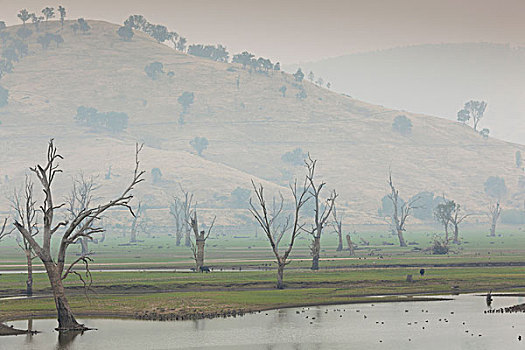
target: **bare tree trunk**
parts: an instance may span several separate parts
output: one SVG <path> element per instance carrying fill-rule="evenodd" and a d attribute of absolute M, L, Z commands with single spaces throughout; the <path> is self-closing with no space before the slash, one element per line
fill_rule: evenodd
<path fill-rule="evenodd" d="M 33 276 L 32 271 L 33 273 L 32 260 L 32 250 L 30 249 L 25 249 L 25 251 L 27 262 L 27 272 L 26 291 L 26 295 L 30 297 L 31 296 L 33 295 Z"/>
<path fill-rule="evenodd" d="M 66 297 L 62 280 L 57 267 L 51 262 L 46 262 L 44 263 L 53 293 L 57 310 L 58 326 L 57 330 L 88 330 L 85 326 L 77 322 L 73 314 Z"/>
<path fill-rule="evenodd" d="M 312 262 L 311 270 L 319 270 L 320 247 L 320 237 L 315 236 L 313 241 L 312 244 L 311 248 Z"/>
<path fill-rule="evenodd" d="M 181 231 L 177 231 L 176 234 L 176 246 L 180 246 L 181 244 L 182 237 L 182 233 Z"/>
<path fill-rule="evenodd" d="M 130 243 L 135 243 L 137 240 L 136 236 L 137 230 L 137 217 L 134 217 L 133 220 L 130 235 Z"/>
<path fill-rule="evenodd" d="M 347 233 L 346 238 L 347 242 L 349 251 L 350 252 L 350 256 L 354 256 L 355 254 L 355 252 L 353 244 L 351 240 L 351 236 L 348 234 Z"/>
<path fill-rule="evenodd" d="M 449 238 L 448 223 L 447 223 L 444 228 L 445 228 L 445 240 L 447 243 L 448 245 Z"/>
<path fill-rule="evenodd" d="M 459 244 L 459 230 L 457 225 L 454 225 L 454 236 L 453 243 L 455 244 Z"/>
<path fill-rule="evenodd" d="M 201 271 L 201 269 L 204 265 L 204 256 L 205 240 L 203 239 L 197 239 L 196 242 L 197 249 L 196 262 L 197 271 Z"/>
<path fill-rule="evenodd" d="M 89 251 L 88 250 L 88 238 L 84 237 L 82 238 L 80 238 L 81 252 L 81 256 L 85 256 L 88 255 Z"/>
<path fill-rule="evenodd" d="M 401 229 L 397 229 L 397 234 L 399 239 L 400 245 L 400 247 L 407 247 L 407 245 L 404 238 L 403 234 L 403 230 Z"/>
<path fill-rule="evenodd" d="M 337 234 L 338 232 L 338 246 L 336 250 L 337 251 L 339 252 L 343 250 L 343 243 L 342 232 L 338 231 Z"/>
<path fill-rule="evenodd" d="M 191 245 L 191 239 L 190 232 L 191 234 L 191 230 L 189 227 L 186 229 L 185 238 L 185 245 L 186 247 L 190 247 Z"/>
<path fill-rule="evenodd" d="M 281 262 L 279 262 L 278 265 L 278 269 L 277 284 L 276 288 L 279 289 L 284 289 L 284 284 L 283 280 L 285 264 Z"/>
<path fill-rule="evenodd" d="M 495 237 L 496 236 L 496 232 L 497 220 L 495 217 L 493 217 L 491 225 L 490 234 L 491 237 Z"/>

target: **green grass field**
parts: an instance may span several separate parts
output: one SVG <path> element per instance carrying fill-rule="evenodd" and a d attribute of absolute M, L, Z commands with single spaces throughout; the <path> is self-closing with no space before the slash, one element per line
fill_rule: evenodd
<path fill-rule="evenodd" d="M 309 253 L 307 239 L 299 240 L 293 255 L 294 260 L 285 271 L 286 290 L 274 290 L 276 274 L 268 242 L 262 237 L 241 238 L 221 237 L 209 240 L 206 251 L 207 265 L 226 271 L 207 274 L 166 271 L 94 271 L 91 291 L 86 295 L 81 283 L 73 277 L 65 282 L 75 312 L 85 315 L 129 316 L 135 317 L 145 312 L 181 316 L 205 314 L 218 314 L 232 310 L 250 311 L 287 306 L 344 303 L 375 300 L 373 296 L 390 296 L 386 300 L 397 300 L 399 295 L 423 296 L 433 294 L 499 291 L 525 292 L 525 235 L 518 228 L 502 227 L 498 237 L 488 237 L 477 227 L 464 230 L 462 245 L 452 247 L 450 255 L 436 256 L 426 250 L 430 245 L 432 234 L 430 230 L 407 234 L 407 241 L 418 243 L 405 248 L 382 244 L 395 242 L 395 238 L 385 233 L 363 231 L 353 237 L 359 244 L 359 237 L 371 242 L 369 246 L 360 246 L 355 257 L 350 259 L 347 251 L 335 252 L 337 242 L 335 234 L 327 234 L 323 242 L 321 271 L 309 271 Z M 135 245 L 126 245 L 127 238 L 113 237 L 109 234 L 105 242 L 91 246 L 95 252 L 93 269 L 186 268 L 193 266 L 190 249 L 183 247 L 175 247 L 174 238 L 167 236 L 145 236 Z M 54 306 L 46 274 L 34 274 L 34 290 L 37 297 L 30 300 L 1 300 L 0 315 L 3 319 L 36 316 L 53 316 Z M 2 270 L 23 269 L 24 258 L 13 240 L 7 240 L 0 248 Z M 6 274 L 0 275 L 0 297 L 22 295 L 25 288 L 25 274 Z M 73 245 L 69 259 L 75 258 L 80 248 Z M 419 267 L 426 267 L 425 277 L 419 276 Z M 405 282 L 408 274 L 413 274 L 414 282 Z"/>

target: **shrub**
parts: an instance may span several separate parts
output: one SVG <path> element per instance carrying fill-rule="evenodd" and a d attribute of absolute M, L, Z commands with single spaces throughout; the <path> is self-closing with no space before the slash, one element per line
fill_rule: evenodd
<path fill-rule="evenodd" d="M 411 134 L 412 128 L 412 124 L 411 120 L 404 115 L 400 115 L 395 118 L 393 123 L 392 126 L 392 130 L 404 136 Z"/>

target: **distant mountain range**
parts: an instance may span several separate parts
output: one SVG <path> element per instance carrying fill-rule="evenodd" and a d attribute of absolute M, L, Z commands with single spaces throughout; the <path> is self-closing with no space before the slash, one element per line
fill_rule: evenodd
<path fill-rule="evenodd" d="M 507 45 L 483 43 L 466 43 L 459 44 L 423 45 L 395 48 L 387 50 L 342 56 L 313 62 L 283 66 L 286 71 L 294 71 L 300 65 L 307 74 L 312 71 L 331 83 L 334 90 L 345 93 L 355 98 L 382 105 L 386 107 L 444 117 L 456 121 L 456 114 L 467 100 L 485 100 L 488 105 L 482 125 L 489 128 L 492 136 L 517 143 L 525 143 L 525 48 L 514 48 Z"/>

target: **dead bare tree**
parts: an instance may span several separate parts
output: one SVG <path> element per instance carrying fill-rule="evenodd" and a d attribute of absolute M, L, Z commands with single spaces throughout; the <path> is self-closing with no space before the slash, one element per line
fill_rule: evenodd
<path fill-rule="evenodd" d="M 192 229 L 190 225 L 191 220 L 191 210 L 193 203 L 193 194 L 181 188 L 182 193 L 184 198 L 181 200 L 183 219 L 184 217 L 185 241 L 185 247 L 191 247 L 191 231 Z"/>
<path fill-rule="evenodd" d="M 199 231 L 199 227 L 197 215 L 197 210 L 195 207 L 192 211 L 190 218 L 190 226 L 194 234 L 195 242 L 191 239 L 191 248 L 194 258 L 196 265 L 196 272 L 202 272 L 204 267 L 204 262 L 205 244 L 210 234 L 214 224 L 216 218 L 215 216 L 207 232 L 203 230 Z"/>
<path fill-rule="evenodd" d="M 12 209 L 14 212 L 15 220 L 22 224 L 29 234 L 34 237 L 39 233 L 38 226 L 37 210 L 35 207 L 36 202 L 34 199 L 33 190 L 34 186 L 28 176 L 26 176 L 23 189 L 15 190 L 13 196 L 10 200 Z M 22 249 L 26 257 L 27 272 L 26 287 L 26 296 L 33 296 L 33 264 L 32 262 L 36 257 L 33 249 L 26 238 L 22 236 L 22 239 L 17 239 L 19 247 Z"/>
<path fill-rule="evenodd" d="M 137 205 L 137 207 L 134 211 L 134 214 L 130 231 L 130 238 L 129 243 L 133 243 L 137 242 L 137 233 L 139 226 L 139 220 L 141 220 L 144 214 L 145 210 L 143 206 L 141 201 L 139 201 Z"/>
<path fill-rule="evenodd" d="M 496 229 L 497 223 L 501 214 L 501 210 L 502 210 L 500 203 L 500 201 L 499 200 L 489 206 L 489 211 L 488 215 L 491 222 L 490 236 L 495 238 L 496 234 Z"/>
<path fill-rule="evenodd" d="M 97 188 L 92 177 L 86 178 L 82 173 L 76 178 L 74 179 L 72 188 L 66 199 L 67 220 L 72 220 L 91 205 L 94 198 L 93 196 L 94 192 Z M 81 248 L 81 256 L 86 256 L 90 254 L 89 249 L 89 241 L 94 241 L 94 237 L 91 236 L 87 237 L 80 237 L 74 244 L 80 244 Z M 81 229 L 82 225 L 78 225 L 77 230 Z"/>
<path fill-rule="evenodd" d="M 335 205 L 332 212 L 333 220 L 332 225 L 335 232 L 337 233 L 338 237 L 338 245 L 336 251 L 342 251 L 343 249 L 343 238 L 342 225 L 342 221 L 343 217 L 342 216 L 338 217 L 337 215 L 336 208 Z"/>
<path fill-rule="evenodd" d="M 451 217 L 450 222 L 453 229 L 454 238 L 453 241 L 454 244 L 458 244 L 460 243 L 459 238 L 459 225 L 467 218 L 472 214 L 463 214 L 462 211 L 460 204 L 458 204 L 454 202 L 454 209 L 451 214 Z"/>
<path fill-rule="evenodd" d="M 258 202 L 255 205 L 250 197 L 250 211 L 263 230 L 270 243 L 278 265 L 277 278 L 277 289 L 284 289 L 284 284 L 283 279 L 285 266 L 289 263 L 288 258 L 292 250 L 296 239 L 305 225 L 300 223 L 300 212 L 302 207 L 308 200 L 308 190 L 309 186 L 308 179 L 306 179 L 300 191 L 297 188 L 297 180 L 290 186 L 291 192 L 294 199 L 294 209 L 293 214 L 290 214 L 289 218 L 285 220 L 284 231 L 289 231 L 291 236 L 287 249 L 281 254 L 274 238 L 276 235 L 274 231 L 276 227 L 272 224 L 278 220 L 281 214 L 284 200 L 281 196 L 280 210 L 274 211 L 273 215 L 269 213 L 264 195 L 264 189 L 261 183 L 257 188 L 252 179 L 252 185 Z"/>
<path fill-rule="evenodd" d="M 388 197 L 391 201 L 393 206 L 392 211 L 392 223 L 399 239 L 400 245 L 402 247 L 406 247 L 407 245 L 404 238 L 403 233 L 406 229 L 406 221 L 410 215 L 413 209 L 418 208 L 414 205 L 419 199 L 417 197 L 399 206 L 400 201 L 399 192 L 395 187 L 393 183 L 392 177 L 392 173 L 390 171 L 389 178 L 389 184 L 391 192 Z"/>
<path fill-rule="evenodd" d="M 310 230 L 307 230 L 312 237 L 312 242 L 310 248 L 311 249 L 312 263 L 311 270 L 319 270 L 319 262 L 321 246 L 320 243 L 323 230 L 325 227 L 335 204 L 335 199 L 337 198 L 337 194 L 335 190 L 332 191 L 323 203 L 322 194 L 323 189 L 326 184 L 324 181 L 316 185 L 315 174 L 317 160 L 312 159 L 309 154 L 308 157 L 305 161 L 308 172 L 306 178 L 309 184 L 309 195 L 315 203 L 314 210 L 314 224 Z"/>
<path fill-rule="evenodd" d="M 183 235 L 184 230 L 187 224 L 186 223 L 183 216 L 184 211 L 183 206 L 180 199 L 175 196 L 173 198 L 169 208 L 170 214 L 173 218 L 175 223 L 175 230 L 176 246 L 180 246 Z"/>
<path fill-rule="evenodd" d="M 334 229 L 334 230 L 338 235 L 338 246 L 336 251 L 342 251 L 343 249 L 343 230 L 342 228 L 343 216 L 338 216 L 337 214 L 336 207 L 334 204 L 334 207 L 332 211 L 333 220 L 332 225 Z M 353 245 L 350 234 L 347 234 L 346 237 L 347 242 L 349 251 L 350 252 L 350 256 L 354 256 L 355 254 L 354 246 Z"/>
<path fill-rule="evenodd" d="M 289 227 L 290 221 L 290 217 L 286 216 L 285 220 L 276 220 L 272 221 L 272 230 L 274 237 L 273 236 L 277 249 L 279 246 L 280 242 L 285 234 Z M 280 201 L 277 201 L 277 199 L 274 195 L 272 202 L 272 209 L 270 213 L 270 217 L 278 217 L 283 209 L 284 198 L 280 192 L 279 195 Z"/>
<path fill-rule="evenodd" d="M 94 234 L 104 230 L 94 225 L 105 211 L 111 208 L 122 207 L 129 209 L 133 216 L 133 213 L 129 204 L 133 197 L 132 191 L 137 184 L 143 181 L 144 172 L 139 169 L 139 156 L 142 146 L 136 145 L 135 156 L 135 168 L 131 182 L 118 197 L 98 206 L 87 208 L 70 220 L 54 224 L 53 220 L 59 209 L 63 207 L 66 203 L 55 205 L 52 190 L 55 177 L 62 172 L 58 163 L 63 158 L 58 152 L 51 138 L 47 150 L 47 159 L 45 165 L 37 165 L 30 169 L 36 176 L 41 183 L 45 197 L 40 207 L 43 217 L 43 227 L 38 236 L 42 238 L 40 244 L 26 228 L 23 224 L 15 220 L 14 225 L 28 242 L 33 250 L 43 263 L 53 292 L 57 313 L 59 331 L 83 331 L 89 328 L 77 322 L 66 297 L 63 281 L 71 274 L 76 274 L 86 287 L 91 280 L 89 264 L 92 260 L 86 256 L 81 256 L 73 261 L 66 267 L 66 255 L 68 247 L 82 237 L 90 237 Z M 52 238 L 59 229 L 63 229 L 63 234 L 60 239 L 55 258 L 53 255 L 55 251 L 52 247 Z M 74 268 L 80 263 L 84 263 L 86 279 Z"/>

